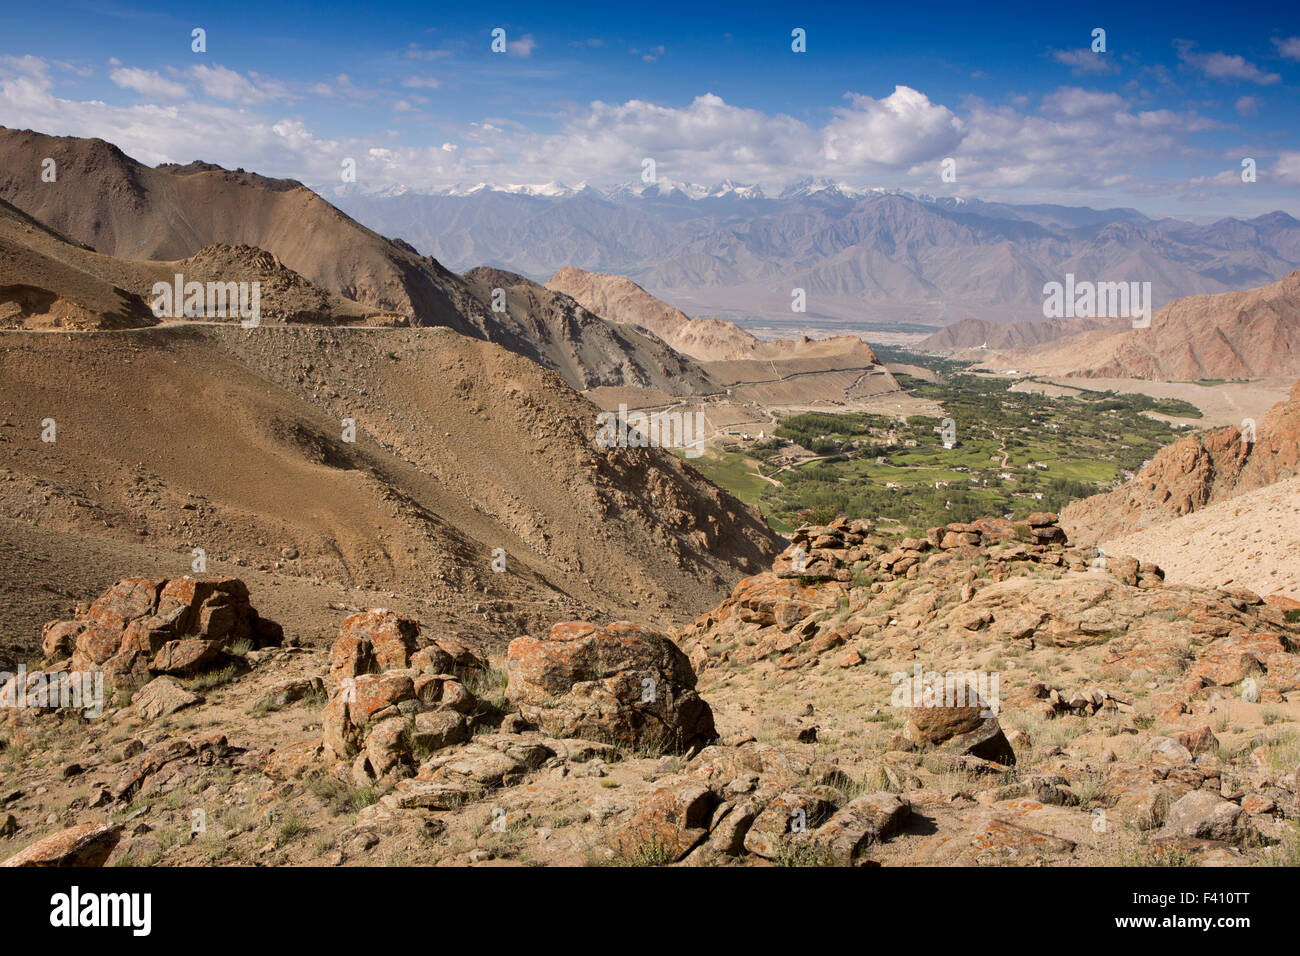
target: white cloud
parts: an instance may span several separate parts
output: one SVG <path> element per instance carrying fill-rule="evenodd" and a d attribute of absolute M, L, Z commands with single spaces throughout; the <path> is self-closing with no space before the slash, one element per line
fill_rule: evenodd
<path fill-rule="evenodd" d="M 198 82 L 207 96 L 217 99 L 244 104 L 255 104 L 274 99 L 283 99 L 289 96 L 287 88 L 277 81 L 264 79 L 253 72 L 246 76 L 225 67 L 200 65 L 191 68 L 190 72 Z"/>
<path fill-rule="evenodd" d="M 401 85 L 406 88 L 419 89 L 437 89 L 440 85 L 440 81 L 433 78 L 416 76 L 412 76 L 403 80 Z"/>
<path fill-rule="evenodd" d="M 1112 55 L 1095 53 L 1090 48 L 1080 50 L 1063 50 L 1053 51 L 1052 56 L 1057 62 L 1070 67 L 1072 72 L 1077 75 L 1090 74 L 1106 74 L 1118 72 L 1118 68 Z"/>
<path fill-rule="evenodd" d="M 1236 100 L 1234 107 L 1236 112 L 1243 117 L 1247 117 L 1256 115 L 1260 109 L 1261 103 L 1258 97 L 1250 96 L 1242 96 Z"/>
<path fill-rule="evenodd" d="M 1272 172 L 1272 179 L 1289 186 L 1300 186 L 1300 151 L 1288 151 L 1280 154 L 1273 165 Z"/>
<path fill-rule="evenodd" d="M 931 102 L 926 95 L 909 87 L 900 85 L 886 98 L 879 100 L 861 94 L 846 94 L 852 109 L 838 109 L 823 133 L 823 155 L 830 164 L 847 169 L 865 163 L 897 168 L 911 165 L 923 160 L 943 157 L 956 149 L 965 135 L 964 125 L 947 107 Z"/>
<path fill-rule="evenodd" d="M 1291 60 L 1300 61 L 1300 37 L 1280 38 L 1274 37 L 1273 42 L 1277 48 L 1280 55 L 1287 59 Z"/>
<path fill-rule="evenodd" d="M 1076 117 L 1106 114 L 1121 110 L 1125 104 L 1124 99 L 1116 93 L 1091 91 L 1076 87 L 1062 87 L 1057 90 L 1044 96 L 1042 102 L 1045 109 L 1049 112 L 1062 114 L 1068 117 Z"/>
<path fill-rule="evenodd" d="M 1240 55 L 1215 52 L 1202 54 L 1194 52 L 1194 45 L 1184 41 L 1177 44 L 1180 61 L 1211 79 L 1244 81 L 1264 85 L 1271 85 L 1280 81 L 1280 75 L 1266 72 Z"/>
<path fill-rule="evenodd" d="M 49 63 L 42 58 L 30 55 L 18 56 L 5 55 L 0 57 L 0 67 L 18 74 L 31 77 L 36 80 L 49 83 L 50 78 Z"/>
<path fill-rule="evenodd" d="M 526 35 L 518 40 L 508 41 L 506 45 L 507 54 L 511 56 L 523 58 L 529 57 L 538 44 L 532 35 Z"/>
<path fill-rule="evenodd" d="M 1037 114 L 974 100 L 965 119 L 969 132 L 958 155 L 962 179 L 983 189 L 1033 187 L 1040 190 L 1081 191 L 1122 187 L 1141 188 L 1152 158 L 1174 154 L 1190 132 L 1212 129 L 1215 124 L 1194 113 L 1168 110 L 1135 110 L 1121 96 L 1066 86 L 1044 97 Z"/>
<path fill-rule="evenodd" d="M 322 180 L 337 173 L 338 144 L 318 138 L 300 123 L 276 122 L 250 112 L 208 103 L 111 105 L 101 100 L 74 100 L 56 96 L 47 72 L 29 69 L 24 73 L 0 70 L 0 114 L 8 125 L 25 126 L 51 134 L 102 138 L 120 146 L 126 152 L 144 163 L 188 162 L 199 158 L 233 168 L 240 166 L 272 174 Z M 222 135 L 214 137 L 213 130 L 222 130 Z"/>
<path fill-rule="evenodd" d="M 136 68 L 119 67 L 109 72 L 110 79 L 121 88 L 132 90 L 146 96 L 169 100 L 180 99 L 187 96 L 188 92 L 182 84 L 163 77 L 155 71 Z"/>
<path fill-rule="evenodd" d="M 801 176 L 827 176 L 855 184 L 939 190 L 938 160 L 951 155 L 958 160 L 960 189 L 1090 199 L 1088 192 L 1169 195 L 1171 181 L 1150 172 L 1168 156 L 1191 155 L 1189 134 L 1217 127 L 1193 110 L 1140 109 L 1119 94 L 1066 85 L 1035 101 L 1013 97 L 995 104 L 970 97 L 958 112 L 905 85 L 880 99 L 852 92 L 823 125 L 732 104 L 709 92 L 681 105 L 632 100 L 572 106 L 549 132 L 538 132 L 509 117 L 484 116 L 477 123 L 449 124 L 430 145 L 408 145 L 392 131 L 335 140 L 318 134 L 313 119 L 270 114 L 274 84 L 264 78 L 208 67 L 205 76 L 236 104 L 202 99 L 117 106 L 100 101 L 57 97 L 49 66 L 38 58 L 0 57 L 0 118 L 8 126 L 27 126 L 54 134 L 104 137 L 146 163 L 204 160 L 323 185 L 337 184 L 340 159 L 358 156 L 362 184 L 425 188 L 483 181 L 490 183 L 592 182 L 597 185 L 638 182 L 644 157 L 654 158 L 661 179 L 710 184 L 726 179 L 778 188 Z M 331 79 L 327 91 L 360 102 L 372 96 L 397 101 L 393 93 L 361 90 L 343 75 Z M 1281 156 L 1272 168 L 1272 182 L 1300 184 L 1300 152 Z M 240 105 L 238 97 L 251 95 L 242 79 L 267 98 L 258 104 Z"/>
<path fill-rule="evenodd" d="M 513 175 L 513 181 L 529 181 L 527 175 L 535 175 L 538 182 L 563 177 L 547 169 L 561 170 L 575 180 L 605 177 L 627 182 L 639 177 L 643 158 L 654 158 L 660 176 L 678 180 L 698 181 L 725 177 L 729 169 L 733 178 L 764 178 L 800 156 L 811 160 L 817 138 L 799 121 L 733 106 L 712 94 L 703 94 L 684 107 L 669 107 L 635 99 L 618 105 L 597 101 L 569 116 L 558 133 L 546 136 L 519 130 L 507 139 L 517 152 L 517 167 L 526 172 Z M 503 137 L 478 134 L 474 138 L 495 149 Z"/>

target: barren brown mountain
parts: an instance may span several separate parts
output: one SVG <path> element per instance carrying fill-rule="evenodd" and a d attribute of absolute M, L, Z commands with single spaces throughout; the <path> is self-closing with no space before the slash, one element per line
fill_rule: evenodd
<path fill-rule="evenodd" d="M 452 273 L 402 243 L 384 238 L 352 220 L 302 184 L 203 163 L 147 167 L 104 140 L 52 136 L 0 127 L 0 197 L 54 230 L 109 256 L 133 260 L 186 258 L 213 244 L 248 245 L 271 252 L 279 262 L 325 289 L 346 296 L 374 310 L 399 312 L 416 324 L 445 326 L 481 336 L 491 321 Z M 39 175 L 44 157 L 56 160 L 57 182 L 43 182 Z"/>
<path fill-rule="evenodd" d="M 0 199 L 0 326 L 34 328 L 130 328 L 154 325 L 160 321 L 153 312 L 153 287 L 158 281 L 173 287 L 176 275 L 182 275 L 185 282 L 259 283 L 261 321 L 325 324 L 390 324 L 406 320 L 393 313 L 381 313 L 322 289 L 281 264 L 268 252 L 246 246 L 209 245 L 190 258 L 171 262 L 129 261 L 98 253 L 71 242 Z M 223 310 L 225 320 L 236 321 L 237 296 Z"/>
<path fill-rule="evenodd" d="M 179 325 L 145 330 L 60 335 L 9 331 L 0 342 L 0 467 L 0 515 L 11 520 L 5 534 L 22 536 L 25 525 L 117 542 L 139 542 L 176 555 L 201 547 L 213 558 L 337 584 L 419 594 L 461 606 L 480 602 L 512 619 L 529 608 L 605 609 L 633 617 L 652 611 L 657 619 L 690 616 L 771 554 L 778 538 L 748 509 L 661 449 L 596 448 L 597 410 L 552 373 L 499 347 L 443 330 Z M 40 622 L 7 620 L 4 625 L 27 632 Z M 491 568 L 497 548 L 504 549 L 505 572 Z M 43 422 L 53 419 L 55 441 L 43 441 Z"/>
<path fill-rule="evenodd" d="M 587 272 L 574 268 L 560 269 L 546 287 L 566 292 L 588 309 L 614 321 L 646 329 L 684 354 L 697 358 L 705 372 L 736 400 L 753 403 L 758 407 L 806 405 L 813 402 L 833 402 L 847 406 L 879 394 L 898 390 L 898 383 L 869 346 L 855 335 L 813 339 L 806 336 L 762 342 L 732 323 L 716 319 L 691 319 L 624 277 Z"/>
<path fill-rule="evenodd" d="M 511 272 L 481 266 L 465 273 L 462 277 L 483 306 L 492 310 L 494 294 L 499 290 L 505 311 L 494 313 L 497 330 L 493 340 L 558 371 L 570 385 L 580 390 L 602 387 L 652 388 L 674 396 L 714 393 L 720 390 L 697 364 L 653 335 L 643 334 L 639 329 L 608 321 L 578 304 L 574 299 Z M 499 335 L 513 333 L 514 341 L 502 341 Z"/>
<path fill-rule="evenodd" d="M 975 319 L 965 319 L 948 325 L 917 343 L 917 348 L 924 351 L 945 352 L 963 349 L 1014 349 L 1036 347 L 1078 334 L 1100 330 L 1115 332 L 1131 326 L 1131 319 L 1057 319 L 1041 322 L 1022 321 L 1006 323 L 998 323 Z"/>
<path fill-rule="evenodd" d="M 669 351 L 641 337 L 606 327 L 532 292 L 520 292 L 502 315 L 494 312 L 484 282 L 468 283 L 400 240 L 388 240 L 355 222 L 302 184 L 206 164 L 144 166 L 104 141 L 0 129 L 0 195 L 25 213 L 98 252 L 122 259 L 172 260 L 197 256 L 189 265 L 196 272 L 206 268 L 225 281 L 242 280 L 256 261 L 233 262 L 205 249 L 218 245 L 256 248 L 323 289 L 356 302 L 356 308 L 307 301 L 281 310 L 294 313 L 292 321 L 344 322 L 390 324 L 404 317 L 410 324 L 442 326 L 494 342 L 556 370 L 575 388 L 652 385 L 675 395 L 712 391 L 705 375 Z M 39 173 L 43 156 L 55 159 L 59 175 L 55 183 L 42 182 Z M 282 280 L 279 291 L 292 301 L 291 291 Z"/>
<path fill-rule="evenodd" d="M 0 327 L 126 328 L 155 324 L 157 320 L 140 292 L 163 274 L 151 264 L 129 264 L 75 245 L 0 199 Z"/>
<path fill-rule="evenodd" d="M 1109 334 L 1097 330 L 1039 347 L 1003 352 L 994 361 L 996 365 L 1053 374 L 1100 378 L 1129 378 L 1158 380 L 1234 379 L 1300 375 L 1300 270 L 1266 286 L 1245 291 L 1182 297 L 1171 302 L 1152 316 L 1150 326 Z"/>
<path fill-rule="evenodd" d="M 571 266 L 558 271 L 546 284 L 547 288 L 570 296 L 584 307 L 612 321 L 646 329 L 683 354 L 705 361 L 746 358 L 759 341 L 732 322 L 710 318 L 691 319 L 679 310 L 656 298 L 627 277 L 589 272 Z"/>

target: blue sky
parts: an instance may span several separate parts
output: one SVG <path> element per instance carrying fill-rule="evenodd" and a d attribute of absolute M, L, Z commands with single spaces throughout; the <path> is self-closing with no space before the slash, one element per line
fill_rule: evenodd
<path fill-rule="evenodd" d="M 381 11 L 346 2 L 299 5 L 122 3 L 104 1 L 47 5 L 5 3 L 0 41 L 0 124 L 54 133 L 103 136 L 145 162 L 204 160 L 297 178 L 326 191 L 339 183 L 342 160 L 355 159 L 359 186 L 434 188 L 460 183 L 636 182 L 648 156 L 663 179 L 709 185 L 727 177 L 772 191 L 806 174 L 845 182 L 996 199 L 1136 206 L 1151 213 L 1190 216 L 1249 215 L 1281 207 L 1300 216 L 1300 16 L 1296 5 L 1236 8 L 1171 4 L 1002 4 L 993 12 L 971 3 L 871 4 L 839 10 L 807 4 L 385 4 Z M 791 51 L 791 29 L 806 30 L 807 53 Z M 491 30 L 505 29 L 507 53 L 491 52 Z M 1257 182 L 1241 182 L 1241 159 L 1255 159 Z M 190 50 L 194 27 L 206 30 L 206 53 Z M 941 181 L 940 163 L 954 158 L 957 182 Z M 1106 53 L 1089 49 L 1096 27 L 1106 30 Z"/>

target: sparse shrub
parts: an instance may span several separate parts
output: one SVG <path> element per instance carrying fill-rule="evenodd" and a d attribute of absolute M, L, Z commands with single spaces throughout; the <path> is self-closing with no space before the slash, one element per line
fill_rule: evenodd
<path fill-rule="evenodd" d="M 211 689 L 231 682 L 235 677 L 237 673 L 236 667 L 232 664 L 224 667 L 216 668 L 198 675 L 189 681 L 187 685 L 191 691 L 198 692 Z"/>
<path fill-rule="evenodd" d="M 819 846 L 808 840 L 784 840 L 778 848 L 776 861 L 779 866 L 786 867 L 822 867 L 834 865 L 829 853 L 824 847 Z"/>
<path fill-rule="evenodd" d="M 287 810 L 277 825 L 275 833 L 275 846 L 279 849 L 310 829 L 306 822 L 294 810 Z"/>

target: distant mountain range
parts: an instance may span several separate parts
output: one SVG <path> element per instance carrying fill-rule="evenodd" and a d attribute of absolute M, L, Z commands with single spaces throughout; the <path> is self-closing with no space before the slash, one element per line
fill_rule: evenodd
<path fill-rule="evenodd" d="M 463 186 L 432 193 L 371 194 L 342 188 L 330 197 L 352 216 L 382 234 L 396 236 L 458 271 L 484 263 L 543 281 L 565 266 L 623 275 L 694 316 L 709 315 L 770 325 L 871 326 L 919 323 L 937 326 L 969 318 L 993 322 L 1042 321 L 1043 284 L 1071 274 L 1095 281 L 1150 281 L 1156 308 L 1179 296 L 1230 291 L 1267 284 L 1300 267 L 1300 222 L 1282 210 L 1247 220 L 1228 218 L 1206 224 L 1148 217 L 1136 210 L 996 203 L 878 189 L 857 190 L 825 180 L 809 179 L 768 198 L 761 189 L 727 182 L 708 187 L 675 182 L 602 190 L 587 185 Z M 793 289 L 806 291 L 807 313 L 792 312 Z"/>

